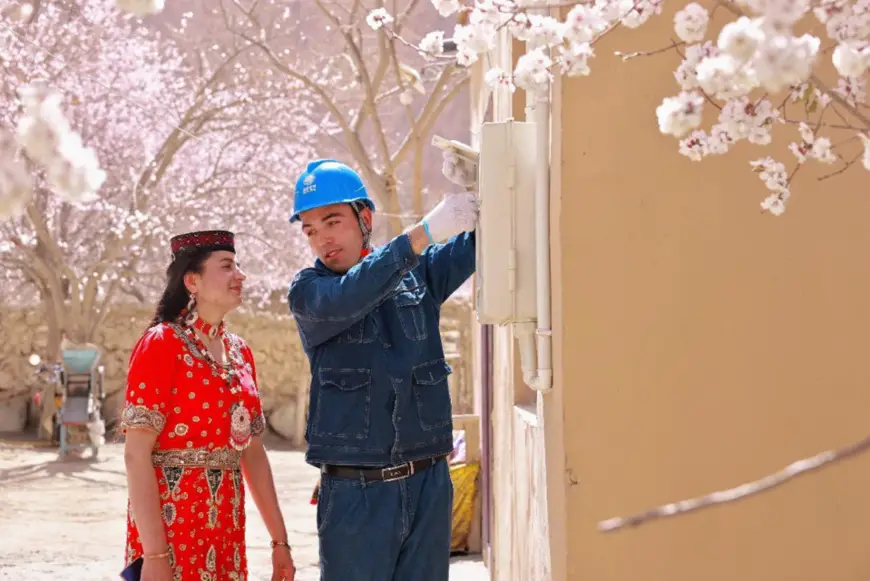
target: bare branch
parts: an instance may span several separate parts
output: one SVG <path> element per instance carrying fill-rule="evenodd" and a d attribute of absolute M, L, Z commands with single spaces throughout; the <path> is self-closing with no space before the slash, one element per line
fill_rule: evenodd
<path fill-rule="evenodd" d="M 870 450 L 870 436 L 838 450 L 830 450 L 790 464 L 778 472 L 764 477 L 758 480 L 726 490 L 716 492 L 703 496 L 668 504 L 628 517 L 618 517 L 599 522 L 598 528 L 602 532 L 610 532 L 629 527 L 635 527 L 653 520 L 680 515 L 716 505 L 734 502 L 775 488 L 801 475 L 818 470 L 830 464 L 857 456 Z"/>
<path fill-rule="evenodd" d="M 417 117 L 417 123 L 422 125 L 419 134 L 424 136 L 429 134 L 442 111 L 469 82 L 470 78 L 467 74 L 452 87 L 444 96 L 439 99 L 439 94 L 456 67 L 451 65 L 443 71 L 431 93 L 427 102 L 421 112 Z M 414 146 L 414 135 L 410 132 L 405 138 L 393 156 L 393 166 L 398 165 Z"/>

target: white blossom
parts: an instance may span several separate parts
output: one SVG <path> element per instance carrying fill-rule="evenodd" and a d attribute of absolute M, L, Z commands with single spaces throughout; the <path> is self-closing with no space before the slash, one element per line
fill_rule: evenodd
<path fill-rule="evenodd" d="M 617 18 L 626 28 L 637 28 L 646 22 L 654 15 L 661 14 L 663 0 L 605 0 L 605 2 L 617 6 L 617 12 L 621 15 Z"/>
<path fill-rule="evenodd" d="M 870 63 L 870 50 L 867 46 L 862 47 L 852 43 L 839 43 L 835 49 L 832 56 L 832 61 L 839 74 L 844 77 L 851 77 L 855 78 L 860 77 L 865 73 Z"/>
<path fill-rule="evenodd" d="M 779 112 L 768 99 L 763 99 L 757 102 L 752 102 L 746 97 L 729 100 L 722 109 L 719 118 L 719 122 L 728 133 L 729 137 L 735 141 L 745 139 L 755 144 L 762 145 L 769 144 L 772 138 L 771 133 L 771 128 L 774 122 L 780 120 Z"/>
<path fill-rule="evenodd" d="M 763 40 L 764 36 L 758 22 L 743 16 L 734 21 L 727 24 L 722 28 L 718 38 L 718 48 L 740 62 L 746 62 L 752 57 Z"/>
<path fill-rule="evenodd" d="M 781 32 L 787 30 L 807 14 L 811 6 L 811 0 L 739 0 L 740 3 L 749 7 L 751 11 L 763 17 L 767 27 L 772 31 L 777 31 Z"/>
<path fill-rule="evenodd" d="M 36 162 L 45 165 L 52 159 L 64 135 L 68 134 L 71 130 L 68 122 L 60 107 L 60 95 L 56 93 L 49 93 L 38 87 L 26 86 L 19 91 L 25 114 L 18 123 L 18 138 L 19 142 L 28 156 Z"/>
<path fill-rule="evenodd" d="M 494 89 L 502 88 L 507 90 L 512 93 L 517 89 L 513 82 L 511 75 L 500 68 L 496 67 L 487 71 L 484 77 L 484 81 L 486 85 Z"/>
<path fill-rule="evenodd" d="M 444 53 L 444 31 L 434 31 L 426 34 L 420 42 L 419 47 L 422 53 L 427 56 L 438 56 Z"/>
<path fill-rule="evenodd" d="M 706 145 L 708 155 L 720 155 L 726 153 L 735 141 L 734 137 L 729 133 L 728 126 L 722 123 L 716 123 L 711 129 Z"/>
<path fill-rule="evenodd" d="M 702 44 L 697 44 L 687 47 L 684 60 L 675 71 L 674 75 L 681 89 L 685 91 L 690 91 L 700 87 L 697 77 L 697 67 L 705 58 L 718 55 L 718 51 L 710 40 Z"/>
<path fill-rule="evenodd" d="M 699 162 L 709 153 L 709 149 L 708 145 L 709 139 L 708 135 L 702 130 L 695 130 L 687 138 L 683 139 L 679 142 L 679 152 L 693 161 Z"/>
<path fill-rule="evenodd" d="M 404 105 L 409 105 L 413 103 L 414 97 L 414 92 L 410 89 L 406 88 L 405 90 L 400 93 L 399 98 L 400 103 Z"/>
<path fill-rule="evenodd" d="M 688 43 L 699 42 L 703 40 L 706 34 L 709 21 L 709 13 L 705 8 L 695 2 L 691 2 L 676 14 L 674 20 L 675 31 L 678 37 L 683 41 Z"/>
<path fill-rule="evenodd" d="M 394 20 L 392 16 L 386 9 L 381 7 L 382 8 L 376 8 L 370 11 L 366 18 L 366 22 L 372 29 L 376 31 L 382 28 L 383 26 L 391 24 Z"/>
<path fill-rule="evenodd" d="M 0 220 L 16 217 L 23 213 L 32 196 L 33 189 L 32 180 L 22 159 L 18 154 L 17 145 L 12 135 L 0 131 Z"/>
<path fill-rule="evenodd" d="M 140 17 L 155 14 L 164 10 L 165 0 L 116 0 L 116 6 L 121 10 L 135 15 Z"/>
<path fill-rule="evenodd" d="M 589 43 L 584 43 L 580 44 L 573 44 L 566 47 L 560 47 L 560 53 L 561 69 L 562 73 L 568 76 L 585 76 L 589 75 L 591 71 L 588 63 L 588 59 L 594 56 L 594 50 Z"/>
<path fill-rule="evenodd" d="M 789 192 L 787 191 L 777 194 L 772 194 L 763 200 L 761 204 L 762 210 L 768 211 L 775 216 L 781 216 L 785 211 L 785 202 L 789 196 Z"/>
<path fill-rule="evenodd" d="M 673 18 L 673 29 L 686 48 L 674 75 L 680 91 L 677 96 L 665 98 L 655 110 L 660 131 L 678 138 L 680 153 L 694 161 L 728 152 L 740 140 L 763 146 L 772 143 L 772 128 L 793 112 L 791 106 L 807 115 L 808 122 L 798 130 L 802 137 L 789 146 L 800 164 L 810 159 L 824 163 L 841 162 L 829 138 L 806 132 L 817 123 L 822 108 L 843 106 L 866 107 L 866 75 L 870 66 L 870 0 L 734 0 L 744 14 L 721 11 L 725 19 L 716 39 L 704 41 L 710 27 L 711 13 L 697 1 L 690 1 Z M 546 89 L 556 66 L 564 76 L 588 76 L 597 38 L 618 25 L 635 29 L 662 12 L 663 0 L 594 0 L 582 3 L 569 3 L 571 9 L 559 16 L 553 11 L 534 10 L 553 6 L 548 0 L 431 0 L 442 17 L 467 10 L 467 18 L 454 29 L 458 65 L 468 66 L 495 47 L 498 31 L 506 29 L 514 39 L 526 42 L 526 52 L 511 71 L 491 67 L 485 74 L 485 84 L 513 91 L 518 88 L 534 93 Z M 790 193 L 784 165 L 765 157 L 751 165 L 773 194 L 763 204 L 764 210 L 781 214 Z M 834 90 L 822 87 L 812 78 L 822 44 L 821 27 L 833 41 L 832 61 L 840 76 Z M 700 127 L 706 97 L 720 109 L 718 119 L 706 130 Z M 423 54 L 443 54 L 433 45 L 444 37 L 430 34 L 419 45 Z M 811 14 L 824 26 L 806 27 L 801 19 Z M 831 103 L 835 96 L 843 98 L 839 103 Z M 786 90 L 785 100 L 776 94 Z"/>
<path fill-rule="evenodd" d="M 459 0 L 431 0 L 434 7 L 438 12 L 440 16 L 445 17 L 449 16 L 460 10 L 461 6 Z"/>
<path fill-rule="evenodd" d="M 665 98 L 656 110 L 659 128 L 662 133 L 681 137 L 700 125 L 704 101 L 703 97 L 694 92 L 682 92 L 676 97 Z"/>
<path fill-rule="evenodd" d="M 850 104 L 854 106 L 865 103 L 867 95 L 866 90 L 866 81 L 864 77 L 841 77 L 838 81 L 838 85 L 833 91 L 840 96 Z M 822 95 L 825 101 L 830 101 L 831 97 L 826 94 Z M 816 89 L 816 93 L 821 95 L 820 91 Z M 828 104 L 824 101 L 823 104 Z"/>
<path fill-rule="evenodd" d="M 705 92 L 721 99 L 727 99 L 745 96 L 757 87 L 757 81 L 751 71 L 742 65 L 731 56 L 727 54 L 722 54 L 717 56 L 706 58 L 697 66 L 696 73 L 699 85 Z"/>
<path fill-rule="evenodd" d="M 567 15 L 562 25 L 562 35 L 565 40 L 572 44 L 582 44 L 591 42 L 595 37 L 607 28 L 607 22 L 601 13 L 600 6 L 594 6 L 591 7 L 583 4 L 578 4 L 571 9 Z"/>
<path fill-rule="evenodd" d="M 788 190 L 788 175 L 784 165 L 768 156 L 764 158 L 750 162 L 750 164 L 753 169 L 765 183 L 766 187 L 772 191 L 777 193 L 781 193 Z"/>
<path fill-rule="evenodd" d="M 784 165 L 770 157 L 760 159 L 750 162 L 752 169 L 759 177 L 765 185 L 772 193 L 760 204 L 763 211 L 767 211 L 776 216 L 782 215 L 785 210 L 785 203 L 790 196 L 788 178 L 788 174 Z"/>
<path fill-rule="evenodd" d="M 502 0 L 476 0 L 475 6 L 469 17 L 469 24 L 472 26 L 495 29 L 508 19 L 510 15 L 510 9 L 505 7 Z"/>
<path fill-rule="evenodd" d="M 823 163 L 833 163 L 838 160 L 831 148 L 831 143 L 828 138 L 820 137 L 816 137 L 812 128 L 802 121 L 799 125 L 799 131 L 801 138 L 801 142 L 792 142 L 789 146 L 789 148 L 801 164 L 810 159 L 815 159 Z"/>
<path fill-rule="evenodd" d="M 778 92 L 787 87 L 804 82 L 810 76 L 814 62 L 820 46 L 820 38 L 809 35 L 804 35 L 799 38 L 783 35 L 769 36 L 761 45 L 753 62 L 758 79 L 761 85 L 770 92 Z"/>
<path fill-rule="evenodd" d="M 30 159 L 44 167 L 50 186 L 62 198 L 70 202 L 92 201 L 106 178 L 106 174 L 100 167 L 96 154 L 93 149 L 84 146 L 80 136 L 72 130 L 61 109 L 59 94 L 48 91 L 43 87 L 25 86 L 18 92 L 25 112 L 18 123 L 18 141 Z"/>
<path fill-rule="evenodd" d="M 526 90 L 530 92 L 535 93 L 545 90 L 551 78 L 551 74 L 549 70 L 553 63 L 549 56 L 541 49 L 537 49 L 526 53 L 519 58 L 514 73 L 514 84 L 518 87 Z"/>
<path fill-rule="evenodd" d="M 100 169 L 95 151 L 91 148 L 84 146 L 78 134 L 72 132 L 65 135 L 58 149 L 58 155 L 46 165 L 46 169 L 48 180 L 55 192 L 64 199 L 70 202 L 83 202 L 92 201 L 96 198 L 96 194 L 106 178 L 105 172 Z"/>
<path fill-rule="evenodd" d="M 546 48 L 558 45 L 563 42 L 563 34 L 564 28 L 559 21 L 552 17 L 533 14 L 528 17 L 529 26 L 523 37 L 518 36 L 517 39 L 527 41 L 527 50 L 534 50 L 538 48 Z"/>
<path fill-rule="evenodd" d="M 457 59 L 459 64 L 463 66 L 469 66 L 478 60 L 478 55 L 494 48 L 496 32 L 494 28 L 478 26 L 464 25 L 457 25 L 454 30 L 453 39 L 457 45 L 458 54 Z"/>
<path fill-rule="evenodd" d="M 864 169 L 870 171 L 870 136 L 863 134 L 858 134 L 863 144 L 864 150 L 863 148 L 862 163 Z"/>

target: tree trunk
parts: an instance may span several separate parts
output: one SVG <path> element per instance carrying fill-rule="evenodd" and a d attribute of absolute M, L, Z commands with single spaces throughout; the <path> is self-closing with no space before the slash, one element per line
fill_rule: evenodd
<path fill-rule="evenodd" d="M 385 215 L 387 226 L 387 240 L 391 240 L 403 232 L 404 228 L 400 215 L 401 211 L 399 204 L 397 188 L 397 182 L 394 174 L 388 174 L 380 178 L 376 184 L 377 192 L 377 198 L 383 201 L 379 210 Z"/>
<path fill-rule="evenodd" d="M 56 308 L 54 297 L 49 293 L 43 293 L 42 300 L 45 317 L 47 324 L 47 337 L 46 350 L 43 358 L 46 364 L 56 364 L 60 359 L 61 344 L 63 337 L 63 323 L 59 318 L 59 314 Z M 55 396 L 56 384 L 47 381 L 42 387 L 41 394 L 41 400 L 42 404 L 38 429 L 38 437 L 47 441 L 51 439 L 53 433 L 52 424 L 52 418 L 56 411 Z"/>

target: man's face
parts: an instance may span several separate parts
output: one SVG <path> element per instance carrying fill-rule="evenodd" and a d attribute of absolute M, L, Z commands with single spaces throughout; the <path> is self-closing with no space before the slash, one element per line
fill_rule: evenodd
<path fill-rule="evenodd" d="M 359 262 L 363 245 L 363 235 L 353 209 L 347 204 L 334 204 L 300 213 L 302 231 L 306 236 L 310 247 L 319 259 L 331 270 L 338 273 L 346 272 Z M 367 226 L 371 228 L 371 211 L 367 207 L 360 213 Z"/>

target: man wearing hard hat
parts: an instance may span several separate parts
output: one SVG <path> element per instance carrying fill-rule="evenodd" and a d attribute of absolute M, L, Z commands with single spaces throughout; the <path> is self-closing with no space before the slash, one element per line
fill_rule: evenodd
<path fill-rule="evenodd" d="M 446 459 L 452 450 L 452 412 L 448 384 L 449 374 L 439 330 L 440 305 L 475 271 L 475 226 L 478 210 L 474 193 L 448 194 L 421 222 L 377 249 L 370 246 L 374 206 L 358 173 L 335 160 L 320 160 L 310 163 L 297 181 L 292 222 L 297 222 L 317 258 L 314 266 L 300 271 L 289 287 L 289 302 L 312 372 L 306 437 L 308 444 L 306 460 L 322 470 L 317 513 L 322 581 L 448 581 L 453 491 Z M 477 166 L 447 151 L 443 171 L 452 182 L 469 188 L 476 183 Z"/>

